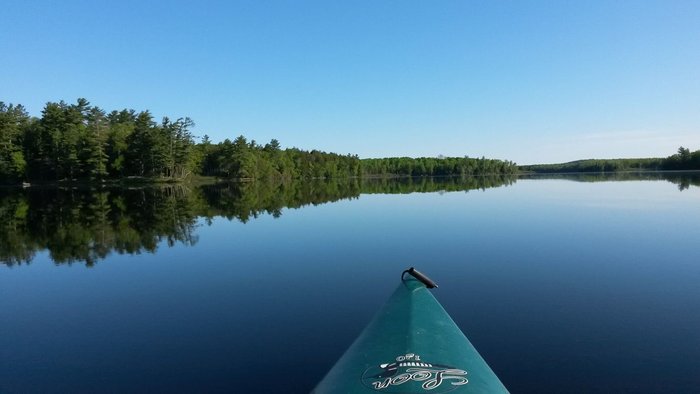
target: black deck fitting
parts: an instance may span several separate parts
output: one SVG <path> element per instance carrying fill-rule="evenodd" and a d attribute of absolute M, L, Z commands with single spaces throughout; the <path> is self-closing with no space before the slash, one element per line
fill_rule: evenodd
<path fill-rule="evenodd" d="M 401 277 L 403 281 L 403 279 L 406 273 L 408 273 L 415 278 L 421 282 L 428 288 L 436 288 L 438 287 L 436 283 L 429 278 L 424 274 L 415 269 L 414 267 L 410 267 L 410 268 L 404 271 L 403 272 Z"/>

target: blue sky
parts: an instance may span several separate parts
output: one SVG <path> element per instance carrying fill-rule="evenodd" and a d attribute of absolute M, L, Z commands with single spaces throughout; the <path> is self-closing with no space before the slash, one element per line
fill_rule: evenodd
<path fill-rule="evenodd" d="M 195 135 L 208 134 L 215 142 L 242 134 L 263 143 L 275 137 L 286 147 L 314 148 L 369 157 L 398 156 L 482 156 L 513 160 L 521 164 L 564 161 L 587 158 L 668 156 L 681 145 L 700 150 L 700 2 L 696 1 L 369 1 L 266 1 L 210 2 L 2 1 L 0 17 L 0 101 L 23 104 L 36 116 L 47 101 L 71 101 L 83 96 L 104 109 L 149 109 L 156 116 L 189 116 L 196 121 Z"/>

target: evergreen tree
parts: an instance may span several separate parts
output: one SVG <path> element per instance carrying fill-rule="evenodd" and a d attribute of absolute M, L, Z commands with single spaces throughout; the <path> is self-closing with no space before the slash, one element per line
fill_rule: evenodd
<path fill-rule="evenodd" d="M 7 181 L 14 181 L 22 179 L 25 175 L 26 163 L 22 147 L 22 142 L 23 134 L 29 124 L 29 117 L 23 106 L 19 105 L 15 106 L 12 104 L 7 105 L 3 102 L 0 102 L 0 183 Z"/>
<path fill-rule="evenodd" d="M 158 154 L 154 152 L 159 149 L 158 148 L 154 130 L 155 126 L 152 115 L 148 111 L 144 111 L 135 116 L 133 130 L 126 139 L 126 143 L 128 148 L 125 153 L 126 163 L 126 170 L 129 175 L 144 176 L 153 175 L 154 163 L 154 157 Z"/>
<path fill-rule="evenodd" d="M 81 141 L 80 156 L 83 168 L 82 173 L 89 178 L 94 180 L 103 179 L 108 175 L 107 166 L 109 158 L 107 152 L 108 130 L 108 122 L 104 112 L 97 107 L 92 107 L 87 114 L 87 126 L 85 129 L 85 133 Z"/>

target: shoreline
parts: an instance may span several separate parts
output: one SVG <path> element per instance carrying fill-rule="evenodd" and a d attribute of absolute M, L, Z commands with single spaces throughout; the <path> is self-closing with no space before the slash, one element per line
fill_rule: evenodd
<path fill-rule="evenodd" d="M 118 179 L 98 181 L 81 180 L 41 181 L 14 183 L 0 183 L 0 188 L 32 188 L 55 187 L 130 187 L 139 186 L 143 187 L 163 185 L 206 185 L 220 183 L 242 183 L 275 181 L 292 182 L 299 182 L 338 179 L 334 178 L 286 179 L 265 179 L 237 178 L 221 178 L 209 176 L 195 176 L 182 179 L 149 178 L 143 177 L 130 177 Z M 523 171 L 511 174 L 503 173 L 496 173 L 465 175 L 458 174 L 452 175 L 402 175 L 394 174 L 361 176 L 357 177 L 345 177 L 341 179 L 368 180 L 398 179 L 447 178 L 464 178 L 506 176 L 519 177 L 557 175 L 613 175 L 636 174 L 687 174 L 700 173 L 700 170 L 691 169 L 687 170 L 635 170 L 613 171 L 582 171 L 548 172 Z"/>

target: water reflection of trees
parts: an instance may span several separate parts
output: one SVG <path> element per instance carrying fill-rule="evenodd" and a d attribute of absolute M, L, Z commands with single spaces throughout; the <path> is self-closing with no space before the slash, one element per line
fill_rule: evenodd
<path fill-rule="evenodd" d="M 290 182 L 223 183 L 197 187 L 183 185 L 137 188 L 54 188 L 0 189 L 0 262 L 10 266 L 31 262 L 37 253 L 46 251 L 55 263 L 83 262 L 89 266 L 113 253 L 123 254 L 154 253 L 161 245 L 195 245 L 198 240 L 196 229 L 199 217 L 209 224 L 216 216 L 245 223 L 262 215 L 281 216 L 284 209 L 295 208 L 357 198 L 362 194 L 381 193 L 386 194 L 481 190 L 512 184 L 517 178 L 506 176 L 458 178 L 376 178 Z M 558 175 L 536 175 L 528 178 L 564 179 L 582 182 L 664 180 L 674 183 L 681 191 L 693 186 L 700 186 L 700 173 L 633 173 Z"/>
<path fill-rule="evenodd" d="M 357 198 L 360 193 L 359 180 L 353 179 L 340 181 L 331 179 L 301 182 L 262 182 L 240 183 L 223 183 L 202 187 L 198 190 L 201 194 L 205 203 L 200 215 L 209 219 L 218 216 L 224 217 L 230 220 L 238 220 L 244 223 L 263 214 L 268 214 L 277 217 L 281 216 L 283 208 L 299 208 L 306 205 L 317 205 L 344 199 Z"/>
<path fill-rule="evenodd" d="M 668 178 L 667 180 L 677 185 L 678 189 L 681 191 L 688 189 L 691 185 L 694 186 L 700 186 L 700 174 L 683 173 L 674 174 L 673 178 Z"/>
<path fill-rule="evenodd" d="M 494 187 L 507 186 L 512 184 L 516 181 L 517 177 L 510 175 L 494 175 L 490 176 L 458 177 L 426 177 L 404 178 L 372 178 L 362 179 L 361 186 L 362 193 L 369 194 L 375 193 L 388 194 L 394 194 L 436 192 L 444 191 L 445 192 L 458 191 L 481 190 Z"/>
<path fill-rule="evenodd" d="M 32 189 L 0 193 L 0 260 L 10 265 L 31 261 L 36 252 L 47 250 L 55 263 L 69 263 L 83 260 L 88 266 L 112 252 L 133 254 L 145 251 L 154 252 L 162 240 L 172 246 L 177 242 L 192 245 L 197 242 L 194 227 L 197 215 L 197 196 L 180 185 L 164 188 L 126 189 L 64 189 L 54 188 Z"/>
<path fill-rule="evenodd" d="M 700 172 L 696 171 L 681 171 L 669 172 L 623 172 L 601 173 L 583 173 L 561 174 L 532 174 L 520 176 L 520 179 L 558 179 L 582 182 L 608 182 L 613 181 L 617 182 L 626 181 L 667 181 L 676 185 L 680 191 L 686 190 L 691 186 L 700 186 Z"/>
<path fill-rule="evenodd" d="M 198 187 L 179 185 L 138 188 L 54 188 L 0 189 L 0 262 L 10 266 L 31 262 L 37 253 L 47 251 L 55 263 L 83 262 L 89 266 L 113 253 L 124 254 L 153 253 L 162 245 L 194 245 L 198 240 L 196 229 L 199 217 L 210 223 L 214 217 L 223 217 L 245 223 L 261 215 L 281 216 L 284 208 L 294 208 L 356 198 L 362 193 L 398 193 L 470 190 L 490 188 L 513 183 L 513 177 L 498 176 L 494 177 L 446 178 L 357 179 L 287 182 L 224 183 Z"/>

